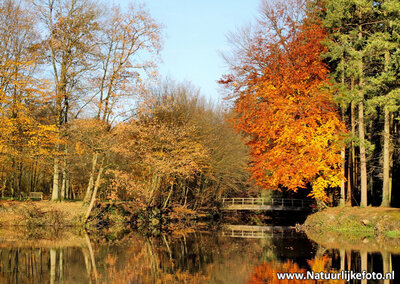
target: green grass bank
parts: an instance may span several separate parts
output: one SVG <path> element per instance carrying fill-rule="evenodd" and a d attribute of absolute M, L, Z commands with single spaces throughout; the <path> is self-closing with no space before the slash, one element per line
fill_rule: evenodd
<path fill-rule="evenodd" d="M 364 208 L 354 207 L 333 207 L 310 215 L 302 226 L 309 238 L 326 247 L 338 248 L 345 247 L 351 247 L 355 249 L 382 250 L 386 250 L 396 252 L 400 252 L 400 209 L 396 208 L 391 208 L 369 207 Z"/>

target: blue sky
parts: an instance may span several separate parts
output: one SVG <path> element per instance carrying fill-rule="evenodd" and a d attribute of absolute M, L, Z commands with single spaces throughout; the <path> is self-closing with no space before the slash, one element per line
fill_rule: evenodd
<path fill-rule="evenodd" d="M 254 21 L 258 11 L 260 0 L 143 0 L 153 18 L 164 26 L 164 46 L 161 55 L 163 61 L 159 70 L 163 77 L 169 77 L 177 81 L 189 81 L 201 89 L 202 94 L 216 101 L 220 98 L 217 81 L 221 76 L 228 71 L 219 52 L 229 51 L 230 47 L 226 39 L 227 34 Z M 129 1 L 123 0 L 114 0 L 123 5 Z"/>

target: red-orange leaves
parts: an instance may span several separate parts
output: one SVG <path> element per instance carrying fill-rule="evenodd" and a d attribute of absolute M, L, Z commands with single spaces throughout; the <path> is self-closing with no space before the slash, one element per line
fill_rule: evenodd
<path fill-rule="evenodd" d="M 234 121 L 235 127 L 250 137 L 249 143 L 252 157 L 251 171 L 257 184 L 265 188 L 275 188 L 284 187 L 294 191 L 311 183 L 312 189 L 310 195 L 320 200 L 325 200 L 325 188 L 339 186 L 342 179 L 340 164 L 340 132 L 345 130 L 340 120 L 335 106 L 332 100 L 332 90 L 327 77 L 328 71 L 320 56 L 325 49 L 321 42 L 325 37 L 324 31 L 319 25 L 306 20 L 301 24 L 295 25 L 282 36 L 279 29 L 271 29 L 262 37 L 259 32 L 246 40 L 250 43 L 244 56 L 242 51 L 238 64 L 232 66 L 233 75 L 229 76 L 230 80 L 221 82 L 232 89 L 232 95 L 236 95 L 235 108 L 237 115 Z M 287 13 L 266 13 L 267 23 L 260 23 L 265 29 L 283 22 L 292 22 Z M 280 19 L 272 15 L 283 15 Z"/>

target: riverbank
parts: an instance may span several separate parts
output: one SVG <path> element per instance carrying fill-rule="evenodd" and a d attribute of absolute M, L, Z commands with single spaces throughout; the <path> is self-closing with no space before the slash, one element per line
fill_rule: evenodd
<path fill-rule="evenodd" d="M 198 212 L 179 206 L 162 210 L 155 208 L 140 209 L 135 202 L 99 202 L 92 211 L 92 213 L 87 222 L 84 217 L 87 209 L 81 201 L 73 201 L 53 202 L 44 200 L 42 201 L 16 201 L 2 200 L 0 203 L 0 227 L 19 226 L 23 226 L 31 228 L 47 227 L 58 228 L 66 227 L 85 228 L 89 229 L 92 228 L 101 229 L 105 228 L 114 232 L 122 231 L 126 229 L 127 225 L 135 227 L 150 234 L 156 234 L 162 231 L 184 232 L 196 228 L 205 226 L 206 224 L 201 222 L 212 220 L 217 213 L 216 209 L 208 212 Z"/>
<path fill-rule="evenodd" d="M 391 208 L 369 207 L 364 208 L 354 207 L 333 207 L 313 214 L 308 217 L 302 227 L 309 238 L 327 248 L 339 248 L 350 247 L 361 250 L 365 249 L 378 251 L 384 249 L 393 252 L 400 252 L 400 209 L 396 208 Z"/>
<path fill-rule="evenodd" d="M 84 216 L 86 209 L 83 205 L 82 201 L 70 202 L 67 201 L 63 202 L 53 202 L 45 200 L 41 201 L 14 201 L 2 200 L 0 203 L 0 226 L 29 226 L 33 227 L 40 226 L 45 226 L 60 227 L 73 226 L 75 227 L 84 225 Z"/>

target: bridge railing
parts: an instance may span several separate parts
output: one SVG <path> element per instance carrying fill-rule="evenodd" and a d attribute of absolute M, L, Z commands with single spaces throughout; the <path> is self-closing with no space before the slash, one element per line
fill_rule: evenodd
<path fill-rule="evenodd" d="M 263 206 L 265 205 L 270 206 L 293 207 L 309 207 L 311 203 L 311 201 L 302 199 L 293 199 L 277 198 L 273 199 L 253 198 L 223 198 L 222 201 L 222 206 L 225 207 L 238 205 L 254 205 Z"/>

